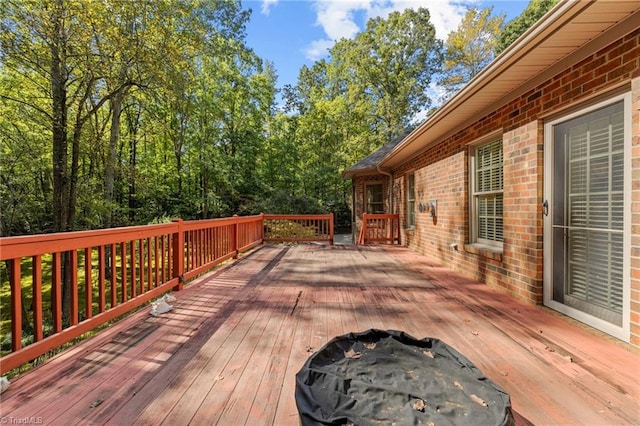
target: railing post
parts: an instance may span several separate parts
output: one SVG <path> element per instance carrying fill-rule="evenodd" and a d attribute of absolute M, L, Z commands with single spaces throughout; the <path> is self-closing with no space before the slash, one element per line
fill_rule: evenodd
<path fill-rule="evenodd" d="M 261 244 L 264 244 L 264 212 L 260 213 L 260 238 Z"/>
<path fill-rule="evenodd" d="M 236 213 L 234 216 L 233 214 L 234 221 L 233 234 L 233 250 L 235 254 L 234 253 L 233 259 L 237 259 L 239 254 L 239 222 L 238 217 L 239 217 Z"/>
<path fill-rule="evenodd" d="M 361 226 L 358 240 L 358 244 L 365 244 L 366 240 L 367 227 L 368 215 L 367 213 L 363 213 L 362 218 L 362 222 Z"/>
<path fill-rule="evenodd" d="M 332 213 L 330 213 L 330 222 L 329 226 L 330 230 L 330 245 L 333 245 L 334 243 L 334 214 Z"/>
<path fill-rule="evenodd" d="M 21 270 L 20 259 L 13 259 L 9 261 L 10 273 L 11 302 L 12 328 L 12 351 L 16 351 L 22 349 L 22 306 L 21 283 Z"/>
<path fill-rule="evenodd" d="M 177 224 L 177 229 L 172 240 L 173 245 L 172 250 L 173 261 L 172 274 L 173 278 L 178 278 L 178 284 L 173 289 L 173 291 L 177 291 L 182 290 L 184 281 L 184 240 L 184 233 L 183 220 L 179 218 L 172 221 Z"/>

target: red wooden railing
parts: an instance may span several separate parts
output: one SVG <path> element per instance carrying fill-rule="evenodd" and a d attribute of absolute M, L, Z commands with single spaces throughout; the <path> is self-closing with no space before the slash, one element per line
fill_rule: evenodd
<path fill-rule="evenodd" d="M 364 213 L 358 240 L 358 244 L 377 243 L 395 243 L 400 244 L 400 237 L 399 214 L 370 214 Z"/>
<path fill-rule="evenodd" d="M 175 220 L 171 223 L 100 230 L 0 238 L 0 261 L 4 261 L 8 274 L 10 290 L 11 332 L 11 352 L 0 358 L 0 375 L 34 359 L 130 311 L 170 290 L 180 290 L 184 282 L 266 241 L 333 241 L 333 215 L 294 216 L 293 215 L 262 215 L 195 221 Z M 24 338 L 31 343 L 22 344 Z"/>
<path fill-rule="evenodd" d="M 265 231 L 264 238 L 265 242 L 294 242 L 323 241 L 333 244 L 334 230 L 334 223 L 333 214 L 325 215 L 320 214 L 314 215 L 268 215 L 264 214 L 264 227 Z"/>

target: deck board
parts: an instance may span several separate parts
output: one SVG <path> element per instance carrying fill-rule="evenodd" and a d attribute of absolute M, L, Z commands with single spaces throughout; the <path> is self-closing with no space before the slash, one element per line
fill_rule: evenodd
<path fill-rule="evenodd" d="M 640 351 L 547 309 L 520 303 L 503 293 L 463 277 L 430 260 L 402 248 L 304 245 L 297 246 L 273 245 L 261 247 L 237 261 L 197 280 L 177 293 L 173 311 L 155 318 L 145 309 L 112 326 L 13 381 L 8 391 L 2 395 L 2 418 L 41 418 L 44 424 L 146 424 L 295 425 L 299 423 L 294 397 L 295 375 L 307 358 L 335 335 L 375 328 L 403 330 L 417 338 L 436 337 L 457 349 L 510 394 L 517 424 L 640 424 Z"/>

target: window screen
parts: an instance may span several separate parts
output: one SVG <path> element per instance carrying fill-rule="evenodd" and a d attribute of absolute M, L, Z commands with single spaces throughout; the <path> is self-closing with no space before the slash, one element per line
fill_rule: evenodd
<path fill-rule="evenodd" d="M 476 241 L 480 242 L 499 243 L 503 242 L 503 163 L 502 140 L 498 140 L 475 148 L 474 157 L 474 170 L 472 192 L 474 208 L 473 216 Z"/>

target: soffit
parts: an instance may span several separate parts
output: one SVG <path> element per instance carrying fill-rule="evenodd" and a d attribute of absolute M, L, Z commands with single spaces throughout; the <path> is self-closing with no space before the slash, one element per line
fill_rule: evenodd
<path fill-rule="evenodd" d="M 573 2 L 561 2 L 500 55 L 466 86 L 393 149 L 381 163 L 384 168 L 391 169 L 443 139 L 493 111 L 539 84 L 568 66 L 580 60 L 619 37 L 618 31 L 606 38 L 606 33 L 617 26 L 628 32 L 636 28 L 640 19 L 640 1 L 599 1 L 595 2 L 577 1 Z M 617 25 L 624 21 L 625 25 Z"/>

